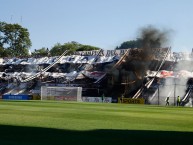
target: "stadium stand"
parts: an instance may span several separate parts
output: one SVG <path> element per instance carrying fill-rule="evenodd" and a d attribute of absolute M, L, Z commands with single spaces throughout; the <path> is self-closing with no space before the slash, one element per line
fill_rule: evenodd
<path fill-rule="evenodd" d="M 60 56 L 53 57 L 9 58 L 0 58 L 0 91 L 1 97 L 3 94 L 24 95 L 40 95 L 41 86 L 82 87 L 82 95 L 86 97 L 100 97 L 103 93 L 107 96 L 112 97 L 113 102 L 117 102 L 119 97 L 124 94 L 125 98 L 143 98 L 147 104 L 164 104 L 165 97 L 169 95 L 172 99 L 171 104 L 175 104 L 176 98 L 179 94 L 181 97 L 181 105 L 186 105 L 192 97 L 193 74 L 191 69 L 192 55 L 185 53 L 172 53 L 170 48 L 159 48 L 159 55 L 155 54 L 153 58 L 148 57 L 142 61 L 140 57 L 141 49 L 133 49 L 117 50 L 112 53 L 108 50 L 102 50 L 90 52 L 77 52 L 71 55 L 66 55 L 66 51 Z"/>

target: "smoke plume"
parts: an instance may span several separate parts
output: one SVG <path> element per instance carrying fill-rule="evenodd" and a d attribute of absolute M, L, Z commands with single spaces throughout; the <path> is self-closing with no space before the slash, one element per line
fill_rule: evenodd
<path fill-rule="evenodd" d="M 140 29 L 139 30 L 139 35 L 137 40 L 139 48 L 133 49 L 131 49 L 126 59 L 125 58 L 125 62 L 123 62 L 120 69 L 121 69 L 128 72 L 126 73 L 122 73 L 120 74 L 125 74 L 128 76 L 122 76 L 122 78 L 129 78 L 129 82 L 131 82 L 135 81 L 135 83 L 131 84 L 129 87 L 129 91 L 127 91 L 128 95 L 131 91 L 136 90 L 143 84 L 145 75 L 146 75 L 147 70 L 152 69 L 151 67 L 150 69 L 150 65 L 154 59 L 156 59 L 157 54 L 155 53 L 158 53 L 157 49 L 161 48 L 168 44 L 169 40 L 169 36 L 170 32 L 169 30 L 161 30 L 155 27 L 151 26 L 147 26 Z M 132 75 L 132 79 L 131 77 Z"/>
<path fill-rule="evenodd" d="M 148 59 L 152 59 L 152 58 L 155 54 L 155 49 L 160 48 L 161 48 L 165 47 L 168 43 L 169 42 L 169 38 L 171 31 L 169 30 L 161 30 L 155 27 L 151 26 L 146 26 L 148 27 L 144 27 L 139 30 L 139 38 L 138 38 L 141 44 L 140 47 L 142 49 L 141 58 L 144 60 Z"/>

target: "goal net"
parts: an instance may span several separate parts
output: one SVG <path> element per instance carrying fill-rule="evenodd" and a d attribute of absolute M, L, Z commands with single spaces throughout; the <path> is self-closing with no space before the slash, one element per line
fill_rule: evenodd
<path fill-rule="evenodd" d="M 81 96 L 82 98 L 82 87 L 54 87 L 46 86 L 42 86 L 41 89 L 41 100 L 56 100 L 73 101 L 82 101 Z"/>

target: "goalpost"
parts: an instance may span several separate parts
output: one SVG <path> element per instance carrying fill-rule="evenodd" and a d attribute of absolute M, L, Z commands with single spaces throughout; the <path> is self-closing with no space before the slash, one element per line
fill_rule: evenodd
<path fill-rule="evenodd" d="M 41 100 L 55 100 L 72 101 L 82 101 L 82 87 L 59 87 L 53 86 L 55 87 L 51 86 L 42 86 L 41 89 Z"/>

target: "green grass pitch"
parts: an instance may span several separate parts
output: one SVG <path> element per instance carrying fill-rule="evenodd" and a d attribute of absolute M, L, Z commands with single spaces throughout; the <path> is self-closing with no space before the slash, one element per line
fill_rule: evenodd
<path fill-rule="evenodd" d="M 189 145 L 193 144 L 193 108 L 177 107 L 154 106 L 150 105 L 133 105 L 127 104 L 95 103 L 71 102 L 49 101 L 0 101 L 0 145 L 104 145 L 150 145 Z"/>

